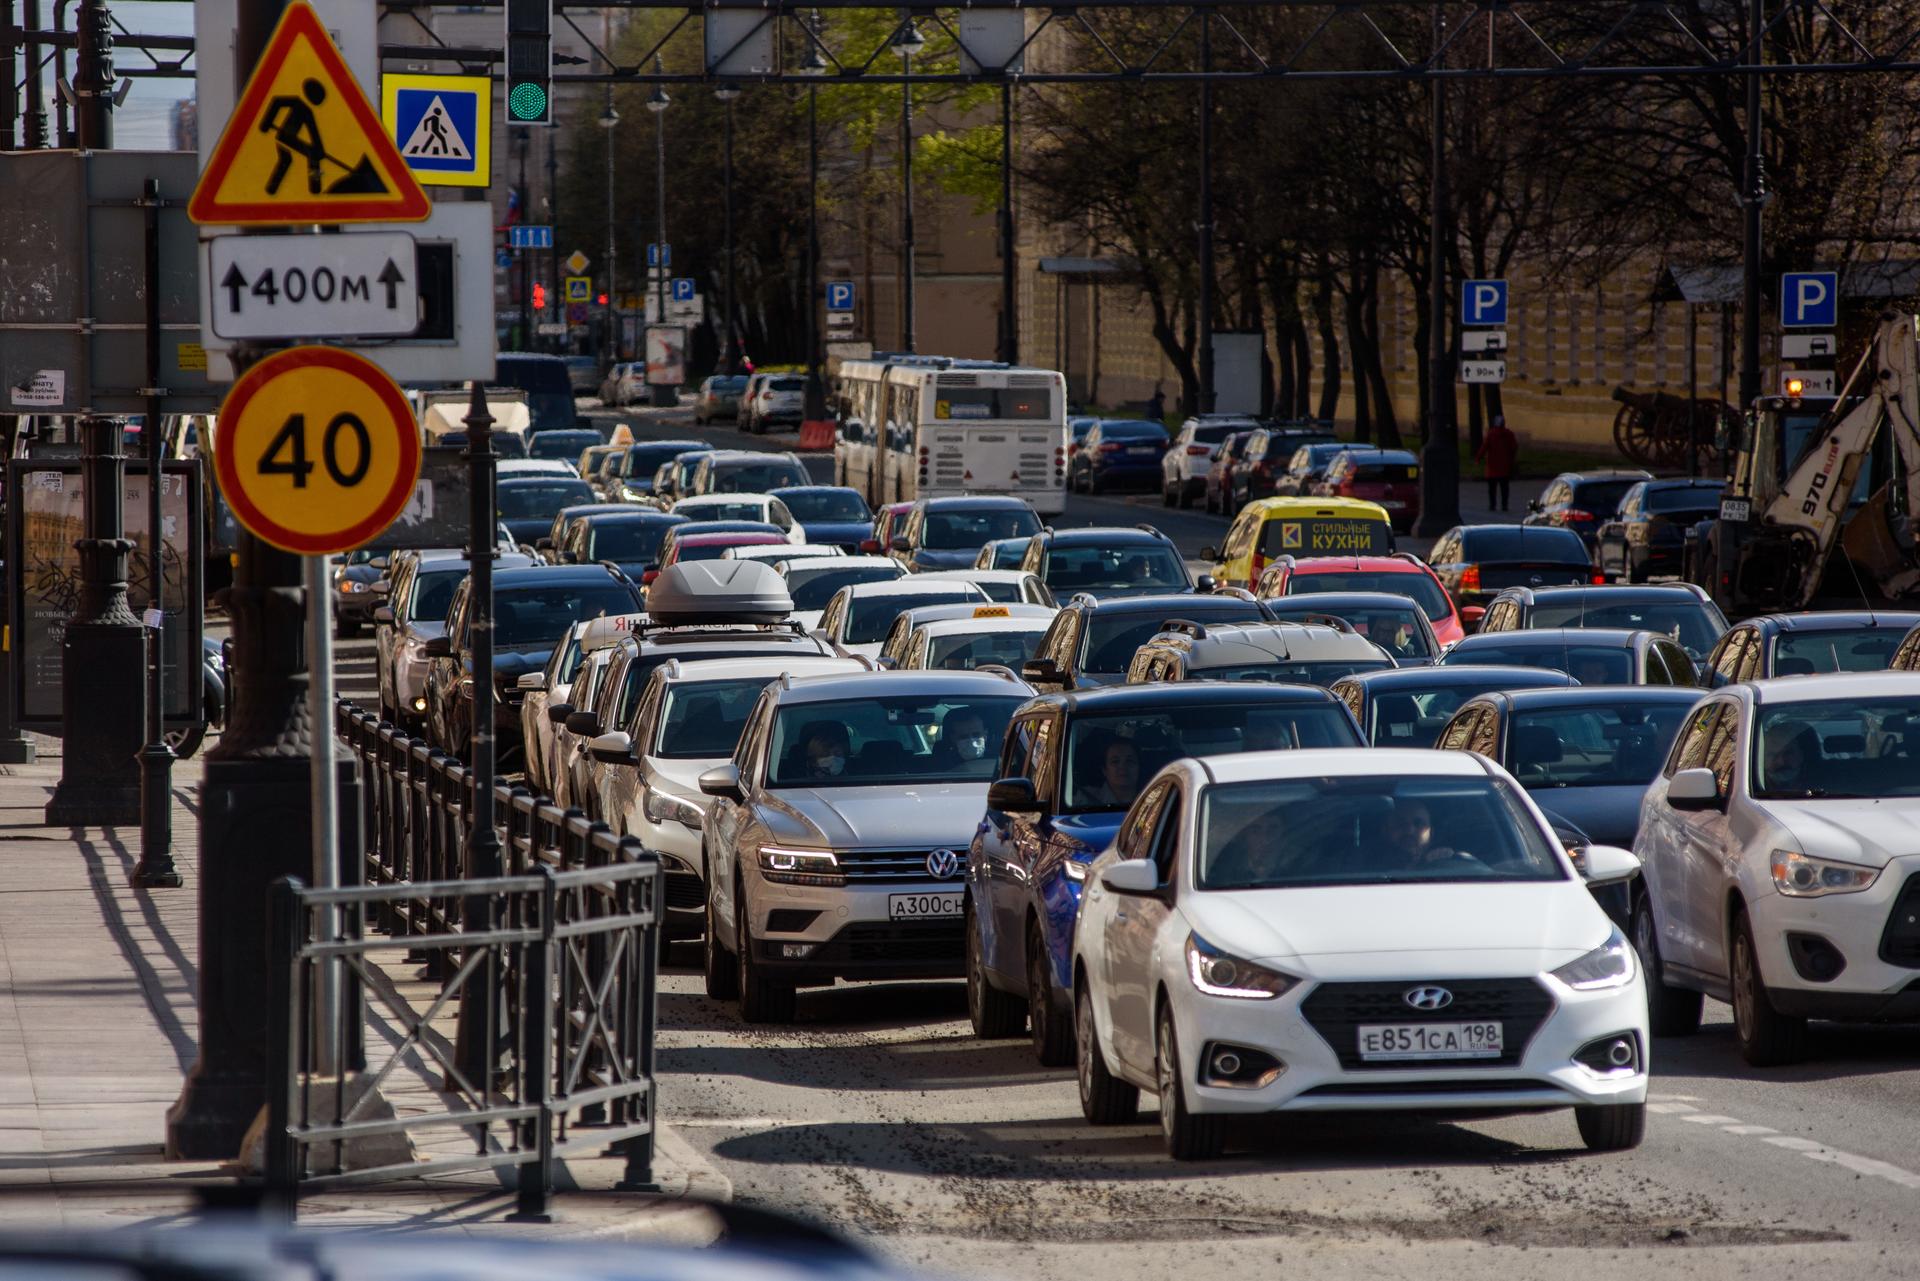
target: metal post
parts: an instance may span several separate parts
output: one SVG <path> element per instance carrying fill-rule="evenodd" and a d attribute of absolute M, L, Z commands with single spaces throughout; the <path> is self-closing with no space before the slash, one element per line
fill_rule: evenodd
<path fill-rule="evenodd" d="M 1698 334 L 1697 315 L 1693 305 L 1688 301 L 1685 305 L 1688 324 L 1686 347 L 1686 355 L 1688 366 L 1688 396 L 1689 414 L 1688 437 L 1689 454 L 1688 459 L 1688 475 L 1696 478 L 1699 474 L 1698 387 L 1697 346 Z"/>
<path fill-rule="evenodd" d="M 516 1210 L 510 1219 L 522 1222 L 547 1222 L 552 1179 L 554 1134 L 551 1101 L 551 1079 L 556 1005 L 549 993 L 558 900 L 553 869 L 541 863 L 535 873 L 540 877 L 538 939 L 522 946 L 523 973 L 520 995 L 521 1039 L 524 1054 L 520 1064 L 522 1100 L 537 1109 L 530 1128 L 535 1161 L 520 1163 L 516 1169 Z"/>
<path fill-rule="evenodd" d="M 1762 77 L 1758 70 L 1764 56 L 1765 0 L 1749 0 L 1750 46 L 1747 56 L 1748 65 L 1756 69 L 1747 73 L 1745 102 L 1747 149 L 1743 188 L 1743 276 L 1742 357 L 1739 412 L 1747 413 L 1761 394 L 1761 312 L 1763 256 L 1763 208 L 1769 197 L 1765 169 L 1762 105 Z"/>
<path fill-rule="evenodd" d="M 147 447 L 148 476 L 147 529 L 149 598 L 154 625 L 145 631 L 149 654 L 145 705 L 146 741 L 140 753 L 141 801 L 141 853 L 128 878 L 133 886 L 145 888 L 176 888 L 184 884 L 171 856 L 171 767 L 175 757 L 165 739 L 165 612 L 162 502 L 165 483 L 160 377 L 159 264 L 159 182 L 150 178 L 144 183 L 145 389 L 147 399 L 143 439 Z"/>
<path fill-rule="evenodd" d="M 1016 306 L 1015 228 L 1012 201 L 1012 112 L 1013 86 L 1010 78 L 1003 78 L 1001 86 L 1002 149 L 1001 154 L 1001 187 L 999 217 L 999 237 L 1001 257 L 1001 319 L 999 339 L 999 360 L 1010 365 L 1018 363 L 1018 324 Z"/>
<path fill-rule="evenodd" d="M 313 818 L 312 883 L 317 890 L 335 889 L 340 884 L 336 782 L 334 761 L 332 615 L 327 556 L 304 557 L 308 659 L 312 670 L 307 693 L 307 716 L 313 728 L 309 801 Z M 322 961 L 314 1004 L 315 1074 L 326 1078 L 339 1072 L 338 1025 L 340 966 L 337 957 Z M 337 908 L 327 908 L 327 937 L 337 937 Z"/>
<path fill-rule="evenodd" d="M 292 1142 L 293 1101 L 302 1070 L 296 1009 L 301 965 L 294 955 L 302 943 L 300 881 L 290 877 L 274 882 L 269 901 L 269 947 L 266 960 L 270 973 L 270 1000 L 268 1006 L 268 1077 L 264 1175 L 267 1190 L 289 1211 L 296 1205 L 303 1150 Z"/>
<path fill-rule="evenodd" d="M 546 223 L 550 228 L 554 225 L 557 208 L 557 129 L 547 129 Z M 564 324 L 566 306 L 559 267 L 558 250 L 559 239 L 550 235 L 547 256 L 548 294 Z M 557 353 L 565 349 L 568 339 L 565 330 L 552 340 L 551 350 Z"/>
<path fill-rule="evenodd" d="M 42 44 L 30 35 L 23 39 L 22 49 L 25 77 L 25 107 L 21 120 L 23 149 L 44 149 L 48 144 L 44 82 L 42 78 Z M 41 26 L 40 0 L 23 0 L 23 27 L 27 33 L 37 32 Z"/>
<path fill-rule="evenodd" d="M 309 777 L 310 726 L 305 704 L 308 676 L 302 630 L 305 614 L 300 559 L 243 532 L 238 536 L 234 579 L 226 594 L 234 654 L 231 707 L 226 730 L 205 758 L 199 876 L 199 1057 L 167 1119 L 167 1155 L 175 1160 L 232 1158 L 267 1099 L 269 974 L 260 961 L 267 953 L 266 901 L 270 885 L 282 876 L 304 877 L 312 865 Z M 236 72 L 244 80 L 262 53 L 287 0 L 242 0 L 237 9 Z"/>
<path fill-rule="evenodd" d="M 724 156 L 723 160 L 724 206 L 724 347 L 721 363 L 721 372 L 730 376 L 735 373 L 737 357 L 736 352 L 735 310 L 736 304 L 734 225 L 734 101 L 730 96 L 725 104 Z"/>
<path fill-rule="evenodd" d="M 110 19 L 106 0 L 84 0 L 77 22 L 78 54 L 72 88 L 77 102 L 75 113 L 78 147 L 83 150 L 106 149 L 112 147 L 112 120 L 114 81 Z"/>
<path fill-rule="evenodd" d="M 915 305 L 916 246 L 914 210 L 912 111 L 912 84 L 908 81 L 902 83 L 902 110 L 901 133 L 903 197 L 902 204 L 902 246 L 900 260 L 902 320 L 902 350 L 911 353 L 916 352 Z M 911 75 L 911 53 L 902 53 L 903 74 Z"/>
<path fill-rule="evenodd" d="M 607 323 L 607 348 L 612 362 L 620 359 L 617 313 L 619 296 L 617 292 L 615 222 L 615 122 L 612 86 L 608 85 L 606 97 L 606 226 L 605 279 L 608 303 L 602 314 Z"/>
<path fill-rule="evenodd" d="M 808 108 L 809 184 L 807 249 L 806 342 L 807 371 L 804 392 L 804 417 L 809 421 L 818 421 L 825 416 L 824 391 L 822 386 L 819 334 L 820 285 L 819 280 L 818 186 L 819 160 L 817 129 L 817 89 L 809 84 L 807 95 Z"/>
<path fill-rule="evenodd" d="M 0 0 L 0 151 L 14 150 L 16 143 L 16 132 L 20 104 L 16 84 L 18 73 L 16 49 L 19 38 L 14 0 Z"/>
<path fill-rule="evenodd" d="M 531 251 L 526 249 L 517 250 L 520 269 L 520 351 L 535 351 L 534 334 L 531 306 Z M 518 189 L 521 204 L 520 219 L 524 222 L 529 221 L 530 199 L 527 183 L 527 157 L 528 147 L 527 130 L 515 130 L 515 146 L 519 162 Z"/>
<path fill-rule="evenodd" d="M 1428 436 L 1423 452 L 1421 514 L 1415 531 L 1422 536 L 1438 536 L 1459 522 L 1459 463 L 1457 433 L 1454 422 L 1451 350 L 1446 331 L 1447 308 L 1446 245 L 1450 207 L 1445 130 L 1447 126 L 1445 80 L 1437 77 L 1431 80 L 1429 291 L 1428 304 Z M 1434 5 L 1432 20 L 1434 67 L 1439 69 L 1445 37 L 1445 19 L 1441 6 Z"/>
<path fill-rule="evenodd" d="M 1213 326 L 1214 259 L 1213 236 L 1214 213 L 1211 182 L 1213 85 L 1210 78 L 1201 81 L 1199 110 L 1198 253 L 1198 378 L 1199 412 L 1210 413 L 1215 409 L 1215 370 Z M 1202 70 L 1211 72 L 1211 48 L 1210 13 L 1202 12 L 1199 31 Z"/>
<path fill-rule="evenodd" d="M 656 219 L 657 241 L 661 258 L 656 278 L 657 318 L 664 325 L 666 318 L 667 286 L 669 268 L 666 217 L 666 157 L 664 137 L 664 122 L 666 98 L 663 88 L 656 86 L 658 105 L 652 108 L 656 123 Z M 664 407 L 677 402 L 677 389 L 661 384 L 650 384 L 651 400 L 655 406 Z M 661 73 L 661 59 L 656 54 L 655 73 Z"/>

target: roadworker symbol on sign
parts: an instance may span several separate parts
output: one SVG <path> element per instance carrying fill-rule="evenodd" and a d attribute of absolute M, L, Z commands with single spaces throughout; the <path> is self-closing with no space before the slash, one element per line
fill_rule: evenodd
<path fill-rule="evenodd" d="M 431 212 L 428 201 L 312 10 L 303 0 L 288 7 L 224 129 L 189 204 L 190 218 L 199 223 L 254 225 L 422 220 Z"/>

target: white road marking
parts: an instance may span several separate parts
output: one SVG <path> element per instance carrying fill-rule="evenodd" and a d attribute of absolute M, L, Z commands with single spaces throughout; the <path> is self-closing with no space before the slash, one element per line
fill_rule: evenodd
<path fill-rule="evenodd" d="M 1647 1103 L 1647 1111 L 1663 1114 L 1679 1114 L 1696 1112 L 1697 1109 L 1688 1104 L 1676 1102 Z"/>
<path fill-rule="evenodd" d="M 1686 1122 L 1703 1125 L 1725 1125 L 1737 1123 L 1738 1119 L 1730 1116 L 1702 1113 L 1681 1115 L 1680 1119 Z"/>
<path fill-rule="evenodd" d="M 1648 1102 L 1647 1109 L 1651 1112 L 1678 1116 L 1680 1120 L 1698 1125 L 1715 1127 L 1725 1134 L 1744 1137 L 1759 1137 L 1767 1144 L 1852 1171 L 1858 1175 L 1882 1179 L 1904 1188 L 1920 1190 L 1920 1174 L 1891 1163 L 1832 1148 L 1816 1140 L 1795 1135 L 1781 1134 L 1771 1127 L 1740 1122 L 1735 1117 L 1701 1112 L 1684 1102 Z"/>
<path fill-rule="evenodd" d="M 1746 1136 L 1768 1135 L 1778 1133 L 1775 1129 L 1766 1126 L 1749 1124 L 1737 1124 L 1724 1126 L 1724 1132 L 1735 1135 Z"/>

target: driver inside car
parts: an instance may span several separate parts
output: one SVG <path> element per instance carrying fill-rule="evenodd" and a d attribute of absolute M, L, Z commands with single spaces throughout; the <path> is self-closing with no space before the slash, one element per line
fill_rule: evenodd
<path fill-rule="evenodd" d="M 805 772 L 808 778 L 822 779 L 838 777 L 844 772 L 849 754 L 849 737 L 843 727 L 827 722 L 817 722 L 808 727 L 803 746 Z"/>

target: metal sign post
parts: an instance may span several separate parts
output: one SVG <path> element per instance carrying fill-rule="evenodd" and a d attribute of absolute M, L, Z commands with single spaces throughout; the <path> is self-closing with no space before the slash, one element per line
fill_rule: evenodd
<path fill-rule="evenodd" d="M 308 714 L 313 730 L 311 747 L 310 800 L 313 821 L 312 886 L 321 890 L 339 888 L 338 814 L 332 725 L 334 696 L 331 591 L 328 556 L 314 555 L 303 558 L 306 599 L 307 642 L 309 659 Z M 320 966 L 318 990 L 315 994 L 313 1036 L 316 1072 L 324 1077 L 339 1073 L 341 1060 L 338 1039 L 341 977 L 339 964 Z M 337 909 L 327 908 L 328 918 L 323 924 L 329 938 L 337 935 Z"/>

